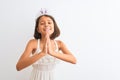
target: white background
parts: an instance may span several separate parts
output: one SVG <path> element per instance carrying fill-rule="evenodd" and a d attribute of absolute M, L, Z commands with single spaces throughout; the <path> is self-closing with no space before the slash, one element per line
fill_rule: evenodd
<path fill-rule="evenodd" d="M 26 45 L 29 39 L 33 38 L 35 19 L 37 14 L 41 8 L 47 8 L 55 18 L 58 25 L 61 31 L 61 36 L 57 39 L 61 39 L 67 46 L 76 57 L 78 62 L 76 65 L 75 65 L 61 61 L 61 63 L 56 66 L 55 75 L 56 80 L 120 80 L 120 25 L 120 1 L 118 0 L 0 0 L 0 80 L 29 80 L 29 78 L 32 67 L 29 67 L 21 71 L 16 71 L 16 64 Z"/>

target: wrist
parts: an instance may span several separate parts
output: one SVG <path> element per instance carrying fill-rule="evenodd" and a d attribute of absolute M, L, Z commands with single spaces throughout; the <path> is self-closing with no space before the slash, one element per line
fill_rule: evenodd
<path fill-rule="evenodd" d="M 38 55 L 45 56 L 45 53 L 43 52 L 39 52 Z"/>
<path fill-rule="evenodd" d="M 52 56 L 53 56 L 57 53 L 54 51 L 51 53 L 49 54 Z"/>

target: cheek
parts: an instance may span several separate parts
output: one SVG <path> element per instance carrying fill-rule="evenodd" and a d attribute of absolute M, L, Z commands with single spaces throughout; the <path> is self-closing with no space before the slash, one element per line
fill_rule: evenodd
<path fill-rule="evenodd" d="M 52 29 L 51 32 L 51 34 L 54 33 L 54 29 Z"/>
<path fill-rule="evenodd" d="M 41 32 L 41 30 L 39 26 L 37 29 L 37 30 L 40 34 Z"/>

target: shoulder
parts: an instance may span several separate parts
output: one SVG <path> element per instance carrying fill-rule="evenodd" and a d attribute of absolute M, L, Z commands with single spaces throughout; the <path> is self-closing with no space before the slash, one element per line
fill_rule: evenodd
<path fill-rule="evenodd" d="M 28 44 L 32 44 L 37 42 L 37 39 L 30 39 L 28 42 Z"/>
<path fill-rule="evenodd" d="M 30 39 L 27 44 L 28 46 L 35 47 L 37 43 L 37 39 Z"/>
<path fill-rule="evenodd" d="M 56 41 L 58 44 L 62 44 L 64 42 L 60 40 L 56 40 Z"/>
<path fill-rule="evenodd" d="M 65 46 L 64 42 L 60 40 L 56 40 L 57 43 L 60 50 L 63 46 Z"/>

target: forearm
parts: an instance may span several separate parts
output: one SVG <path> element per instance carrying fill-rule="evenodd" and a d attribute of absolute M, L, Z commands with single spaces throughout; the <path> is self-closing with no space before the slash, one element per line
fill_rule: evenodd
<path fill-rule="evenodd" d="M 38 54 L 36 54 L 32 56 L 22 60 L 21 61 L 17 63 L 16 68 L 18 71 L 19 71 L 29 66 L 35 62 L 39 59 L 45 55 L 40 53 Z"/>
<path fill-rule="evenodd" d="M 69 62 L 73 64 L 76 64 L 76 58 L 71 54 L 64 54 L 57 52 L 58 53 L 54 52 L 56 53 L 50 54 L 53 56 L 64 61 Z"/>

